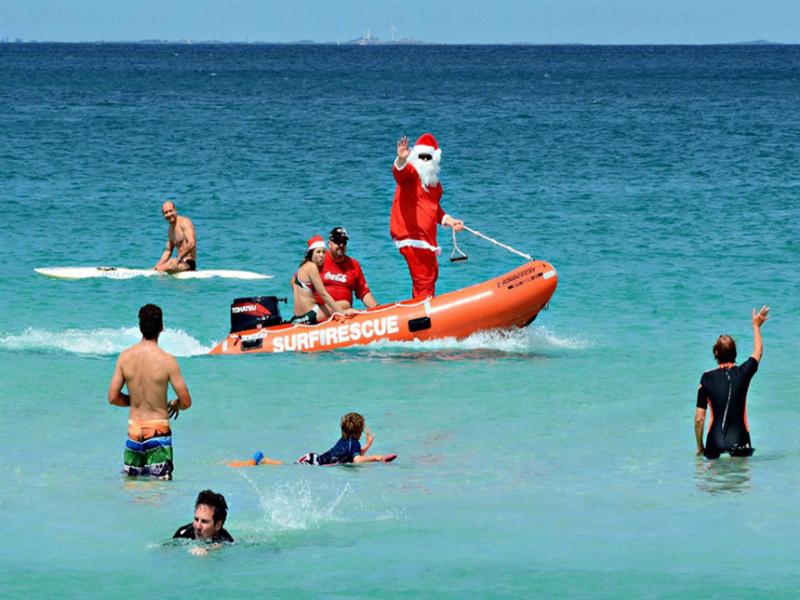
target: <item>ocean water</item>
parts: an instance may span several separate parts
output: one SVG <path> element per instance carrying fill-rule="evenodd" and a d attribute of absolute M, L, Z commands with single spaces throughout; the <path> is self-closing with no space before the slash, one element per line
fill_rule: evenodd
<path fill-rule="evenodd" d="M 800 585 L 800 442 L 796 358 L 800 349 L 800 46 L 634 47 L 389 47 L 34 45 L 0 44 L 0 418 L 4 457 L 0 463 L 0 596 L 104 598 L 158 593 L 176 597 L 473 597 L 794 597 Z M 288 282 L 310 236 L 344 224 L 376 298 L 386 302 L 408 297 L 410 286 L 404 263 L 387 238 L 395 142 L 430 130 L 443 148 L 444 208 L 474 228 L 555 265 L 560 283 L 548 309 L 526 330 L 427 343 L 386 344 L 313 355 L 206 357 L 228 330 L 228 303 L 236 296 L 290 293 Z M 176 468 L 174 482 L 130 482 L 119 475 L 128 414 L 105 400 L 116 354 L 138 340 L 136 311 L 149 301 L 165 308 L 163 347 L 177 356 L 195 403 L 173 425 Z M 694 458 L 693 415 L 698 377 L 714 365 L 710 347 L 721 332 L 734 334 L 743 359 L 753 346 L 749 311 L 765 303 L 773 309 L 764 331 L 765 356 L 749 393 L 749 420 L 756 454 L 749 460 Z M 159 206 L 168 197 L 197 225 L 199 266 L 273 273 L 273 281 L 49 280 L 32 272 L 39 266 L 111 265 L 149 268 L 162 252 L 166 229 Z M 261 451 L 286 460 L 333 445 L 342 413 L 358 410 L 376 434 L 374 451 L 400 455 L 393 464 L 321 469 L 288 466 L 233 470 L 222 463 Z M 236 545 L 201 559 L 169 541 L 172 531 L 192 518 L 194 497 L 206 487 L 226 495 Z M 442 263 L 439 291 L 455 289 L 513 269 L 519 257 L 463 233 L 458 243 L 470 256 L 468 263 Z M 449 235 L 439 234 L 447 256 Z"/>

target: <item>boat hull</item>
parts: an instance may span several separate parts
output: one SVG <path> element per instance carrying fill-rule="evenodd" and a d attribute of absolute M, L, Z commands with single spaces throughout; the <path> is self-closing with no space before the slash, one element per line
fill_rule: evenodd
<path fill-rule="evenodd" d="M 330 320 L 313 325 L 285 324 L 259 329 L 248 330 L 230 334 L 212 350 L 209 354 L 243 354 L 289 352 L 315 352 L 371 343 L 379 340 L 398 341 L 426 340 L 440 338 L 463 338 L 479 331 L 527 326 L 548 302 L 556 290 L 558 277 L 555 270 L 549 263 L 542 261 L 531 261 L 506 274 L 475 285 L 423 300 L 417 299 L 376 307 L 341 322 Z"/>

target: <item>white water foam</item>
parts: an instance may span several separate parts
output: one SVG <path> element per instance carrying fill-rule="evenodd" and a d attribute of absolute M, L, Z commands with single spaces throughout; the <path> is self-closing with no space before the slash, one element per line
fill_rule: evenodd
<path fill-rule="evenodd" d="M 368 348 L 384 350 L 396 349 L 407 350 L 417 350 L 427 352 L 440 350 L 457 351 L 488 350 L 501 353 L 518 354 L 537 353 L 549 350 L 583 350 L 593 346 L 589 341 L 575 336 L 561 335 L 555 333 L 542 326 L 535 326 L 526 329 L 502 330 L 479 332 L 460 340 L 453 338 L 446 338 L 424 341 L 402 342 L 389 342 L 383 341 L 372 344 Z"/>
<path fill-rule="evenodd" d="M 103 328 L 89 330 L 69 329 L 62 331 L 51 331 L 33 328 L 28 328 L 18 335 L 0 335 L 0 348 L 10 350 L 63 351 L 79 354 L 98 355 L 114 355 L 141 340 L 141 333 L 137 327 L 115 329 Z M 180 329 L 166 329 L 159 338 L 159 345 L 166 351 L 176 356 L 185 357 L 206 354 L 211 350 L 211 346 L 204 346 L 197 340 Z"/>
<path fill-rule="evenodd" d="M 551 348 L 573 350 L 582 350 L 590 348 L 595 345 L 591 342 L 576 336 L 568 335 L 560 335 L 550 331 L 545 326 L 531 327 L 528 337 L 532 345 L 547 348 Z"/>

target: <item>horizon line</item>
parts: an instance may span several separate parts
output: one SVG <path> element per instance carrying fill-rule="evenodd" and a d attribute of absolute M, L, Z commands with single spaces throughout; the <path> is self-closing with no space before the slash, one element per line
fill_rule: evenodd
<path fill-rule="evenodd" d="M 0 38 L 0 45 L 51 44 L 73 45 L 90 44 L 98 45 L 102 44 L 113 45 L 123 44 L 142 45 L 241 45 L 253 46 L 278 45 L 358 46 L 719 46 L 742 45 L 768 45 L 791 46 L 800 45 L 800 41 L 796 42 L 778 42 L 762 39 L 722 42 L 542 42 L 517 41 L 513 42 L 434 42 L 411 39 L 395 41 L 381 41 L 375 38 L 369 43 L 358 43 L 364 38 L 342 41 L 332 41 L 298 40 L 285 42 L 275 41 L 254 41 L 238 40 L 234 41 L 214 40 L 197 40 L 185 38 L 176 40 L 160 39 L 118 40 L 92 40 L 76 41 L 21 39 Z"/>

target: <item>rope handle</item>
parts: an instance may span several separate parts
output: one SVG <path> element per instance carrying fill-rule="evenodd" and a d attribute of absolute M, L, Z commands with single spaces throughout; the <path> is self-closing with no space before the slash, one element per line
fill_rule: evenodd
<path fill-rule="evenodd" d="M 456 233 L 455 229 L 452 229 L 452 235 L 453 249 L 450 256 L 450 262 L 455 262 L 464 261 L 468 260 L 468 256 L 458 247 L 456 239 Z"/>

